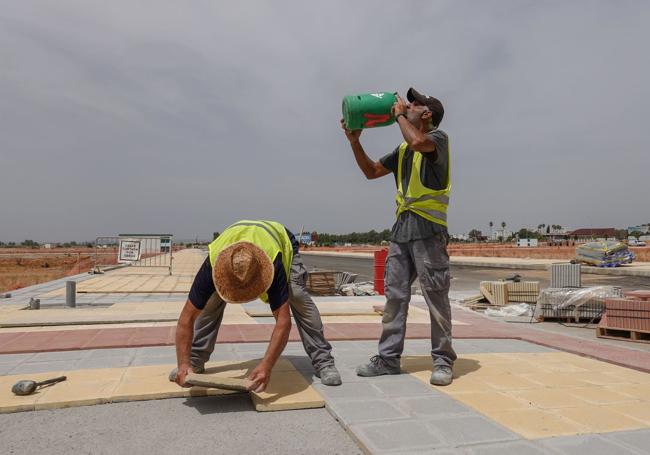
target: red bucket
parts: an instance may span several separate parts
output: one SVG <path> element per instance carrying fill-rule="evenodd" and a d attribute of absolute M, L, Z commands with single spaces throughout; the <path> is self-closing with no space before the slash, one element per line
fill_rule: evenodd
<path fill-rule="evenodd" d="M 384 280 L 385 268 L 388 251 L 387 249 L 382 249 L 374 252 L 374 288 L 376 292 L 380 295 L 384 295 Z"/>

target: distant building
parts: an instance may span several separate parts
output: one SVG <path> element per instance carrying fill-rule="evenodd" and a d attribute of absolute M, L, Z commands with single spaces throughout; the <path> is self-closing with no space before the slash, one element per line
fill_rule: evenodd
<path fill-rule="evenodd" d="M 569 237 L 578 241 L 588 241 L 594 239 L 616 239 L 616 230 L 613 228 L 581 228 L 567 233 Z"/>
<path fill-rule="evenodd" d="M 496 229 L 492 234 L 491 240 L 501 240 L 501 239 L 505 240 L 511 237 L 514 234 L 510 231 L 505 229 Z"/>

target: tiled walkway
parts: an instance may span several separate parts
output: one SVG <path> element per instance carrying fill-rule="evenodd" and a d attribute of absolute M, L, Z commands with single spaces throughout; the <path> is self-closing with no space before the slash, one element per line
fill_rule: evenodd
<path fill-rule="evenodd" d="M 455 339 L 506 339 L 521 340 L 572 353 L 586 356 L 643 371 L 650 372 L 650 352 L 634 350 L 554 333 L 543 332 L 527 327 L 523 324 L 511 325 L 496 322 L 477 314 L 454 307 L 453 318 L 465 324 L 455 326 L 453 332 Z M 174 345 L 175 326 L 162 327 L 140 327 L 0 333 L 0 353 L 42 352 L 67 350 Z M 273 330 L 273 324 L 232 324 L 221 326 L 218 343 L 267 342 Z M 351 324 L 325 323 L 326 336 L 331 340 L 371 340 L 378 339 L 382 325 L 375 323 Z M 408 324 L 407 339 L 428 339 L 430 335 L 429 324 Z M 300 339 L 294 326 L 289 340 L 296 341 Z"/>
<path fill-rule="evenodd" d="M 564 454 L 605 453 L 644 454 L 650 445 L 650 430 L 645 429 L 615 433 L 604 427 L 599 434 L 536 439 L 527 439 L 518 432 L 493 420 L 474 406 L 465 404 L 454 394 L 435 389 L 409 374 L 375 378 L 359 378 L 354 373 L 355 366 L 366 361 L 376 350 L 376 341 L 333 341 L 335 356 L 344 381 L 341 387 L 326 387 L 319 384 L 300 343 L 290 343 L 284 354 L 324 397 L 329 411 L 361 446 L 371 453 L 430 453 L 434 448 L 442 453 L 463 454 L 514 453 L 519 454 Z M 26 374 L 59 370 L 64 366 L 78 369 L 135 365 L 174 364 L 175 358 L 173 347 L 155 347 L 9 355 L 0 355 L 0 366 L 6 367 L 1 374 Z M 461 358 L 486 357 L 517 352 L 519 356 L 555 355 L 553 350 L 525 342 L 510 340 L 456 340 L 455 346 Z M 267 343 L 219 344 L 213 356 L 213 360 L 245 360 L 261 356 L 266 348 Z M 429 340 L 407 340 L 404 356 L 427 355 Z M 222 398 L 215 397 L 204 400 L 218 400 Z"/>

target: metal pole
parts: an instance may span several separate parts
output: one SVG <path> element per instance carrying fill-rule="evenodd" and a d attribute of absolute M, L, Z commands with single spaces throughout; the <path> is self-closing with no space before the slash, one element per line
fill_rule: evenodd
<path fill-rule="evenodd" d="M 72 308 L 76 307 L 76 282 L 74 281 L 66 281 L 66 306 Z"/>
<path fill-rule="evenodd" d="M 29 304 L 31 310 L 39 310 L 40 308 L 40 299 L 30 298 Z"/>

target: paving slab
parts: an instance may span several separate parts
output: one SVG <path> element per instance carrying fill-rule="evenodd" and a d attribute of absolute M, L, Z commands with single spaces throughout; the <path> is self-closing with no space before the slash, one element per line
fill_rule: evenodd
<path fill-rule="evenodd" d="M 232 393 L 231 391 L 202 387 L 182 388 L 168 380 L 168 373 L 176 364 L 112 368 L 71 370 L 60 367 L 63 361 L 28 363 L 15 368 L 31 375 L 27 379 L 24 374 L 0 376 L 0 413 L 78 406 L 116 402 L 194 396 L 217 395 Z M 282 358 L 277 361 L 270 383 L 264 393 L 249 392 L 256 410 L 265 411 L 316 408 L 325 406 L 322 398 L 288 360 Z M 245 362 L 212 362 L 207 365 L 206 374 L 222 374 L 226 377 L 243 378 L 258 364 L 258 359 Z M 9 390 L 16 381 L 24 379 L 41 380 L 62 375 L 68 376 L 67 381 L 48 387 L 38 389 L 35 393 L 29 396 L 15 396 Z M 35 374 L 47 367 L 50 373 Z"/>
<path fill-rule="evenodd" d="M 344 418 L 344 422 L 346 426 L 357 423 L 387 420 L 407 419 L 410 416 L 390 401 L 385 399 L 372 399 L 352 400 L 346 398 L 342 399 L 327 399 L 327 406 L 333 414 L 340 419 Z"/>
<path fill-rule="evenodd" d="M 431 387 L 424 384 L 419 381 L 412 381 L 408 375 L 401 376 L 386 376 L 381 380 L 372 382 L 372 386 L 376 388 L 387 397 L 426 397 L 431 396 Z"/>
<path fill-rule="evenodd" d="M 525 438 L 532 439 L 566 435 L 600 433 L 649 428 L 645 405 L 650 405 L 650 375 L 570 354 L 558 352 L 542 353 L 508 353 L 464 354 L 457 361 L 454 368 L 454 382 L 448 387 L 435 387 L 428 385 L 432 361 L 427 357 L 409 356 L 402 358 L 402 368 L 431 388 L 448 395 Z M 604 385 L 588 381 L 593 377 L 597 379 L 604 374 L 610 374 L 612 378 L 617 378 L 617 383 Z M 557 371 L 559 363 L 575 368 L 578 372 L 561 373 Z M 521 378 L 524 388 L 518 385 Z"/>
<path fill-rule="evenodd" d="M 421 396 L 406 398 L 401 397 L 392 399 L 396 406 L 412 416 L 425 419 L 440 418 L 446 418 L 451 416 L 464 415 L 477 415 L 471 408 L 444 394 L 437 393 L 427 396 Z"/>
<path fill-rule="evenodd" d="M 568 455 L 585 455 L 583 454 L 596 455 L 627 454 L 648 454 L 646 445 L 644 453 L 629 447 L 627 447 L 612 440 L 608 440 L 599 436 L 579 436 L 577 437 L 569 437 L 555 438 L 543 441 L 544 446 L 555 450 L 561 454 Z"/>
<path fill-rule="evenodd" d="M 519 439 L 517 435 L 504 427 L 492 421 L 481 416 L 458 416 L 427 421 L 430 428 L 440 436 L 441 440 L 445 441 L 448 445 L 456 447 L 473 444 L 481 444 L 493 442 L 513 440 Z"/>
<path fill-rule="evenodd" d="M 650 430 L 640 430 L 638 431 L 614 433 L 601 436 L 608 441 L 614 441 L 629 449 L 637 450 L 640 453 L 647 454 L 650 446 Z"/>
<path fill-rule="evenodd" d="M 510 442 L 506 443 L 482 444 L 477 446 L 465 448 L 464 454 L 469 455 L 502 455 L 506 454 L 521 455 L 547 455 L 557 453 L 547 447 L 546 447 L 530 442 Z"/>
<path fill-rule="evenodd" d="M 400 450 L 405 453 L 412 453 L 418 450 L 429 450 L 444 447 L 446 444 L 437 433 L 431 431 L 430 427 L 424 422 L 414 419 L 399 419 L 401 420 L 384 421 L 376 423 L 370 423 L 354 424 L 349 427 L 355 438 L 368 452 L 377 454 Z"/>

